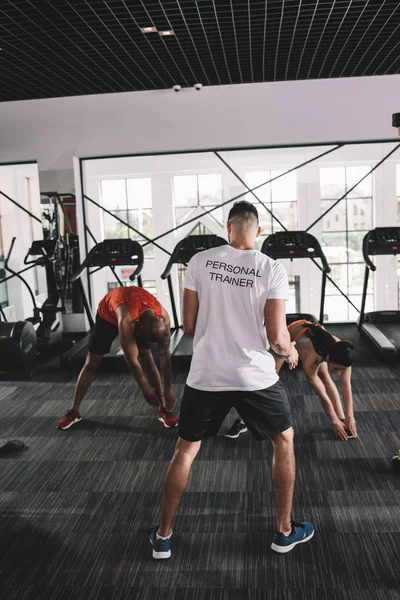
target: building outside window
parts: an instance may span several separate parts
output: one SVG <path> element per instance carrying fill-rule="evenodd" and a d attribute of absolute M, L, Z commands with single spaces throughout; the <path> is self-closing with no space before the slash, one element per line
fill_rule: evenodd
<path fill-rule="evenodd" d="M 152 207 L 151 178 L 136 178 L 134 179 L 107 179 L 101 181 L 101 191 L 102 205 L 114 215 L 120 218 L 139 231 L 144 233 L 149 238 L 153 238 Z M 143 244 L 144 239 L 126 226 L 106 213 L 103 214 L 104 234 L 104 239 L 123 238 L 128 238 L 136 240 Z M 152 244 L 148 244 L 144 249 L 145 258 L 154 258 L 154 248 Z"/>
<path fill-rule="evenodd" d="M 151 178 L 131 178 L 129 179 L 107 179 L 101 181 L 101 197 L 103 207 L 139 231 L 143 232 L 149 238 L 153 237 Z M 142 244 L 146 241 L 139 235 L 106 213 L 103 214 L 104 239 L 127 238 L 135 240 Z M 143 287 L 155 295 L 156 289 L 156 283 L 152 280 L 143 280 Z M 154 246 L 150 244 L 144 247 L 144 259 L 154 259 Z M 107 285 L 109 290 L 119 285 L 115 279 L 109 281 Z M 131 282 L 128 278 L 122 282 L 124 286 L 137 285 L 137 281 Z"/>
<path fill-rule="evenodd" d="M 176 225 L 181 225 L 191 218 L 199 207 L 205 211 L 220 205 L 222 201 L 222 178 L 221 174 L 196 174 L 194 175 L 177 175 L 173 177 L 174 200 Z M 223 226 L 223 208 L 221 207 L 208 214 L 212 218 L 220 225 Z"/>
<path fill-rule="evenodd" d="M 362 254 L 362 243 L 364 236 L 373 226 L 372 176 L 368 176 L 351 192 L 328 213 L 322 218 L 322 247 L 332 270 L 330 276 L 345 294 L 349 297 L 356 307 L 360 310 L 365 266 Z M 370 170 L 371 166 L 323 167 L 320 172 L 321 212 L 323 213 L 329 208 L 364 175 Z M 328 280 L 326 291 L 325 312 L 325 321 L 356 321 L 358 316 L 357 312 Z M 373 310 L 373 276 L 370 281 L 366 303 L 366 310 Z"/>
<path fill-rule="evenodd" d="M 268 212 L 264 207 L 263 204 L 275 215 L 287 230 L 296 230 L 298 221 L 297 216 L 297 180 L 295 172 L 291 172 L 271 183 L 261 187 L 254 192 L 258 198 L 262 201 L 263 205 L 250 193 L 246 195 L 246 200 L 255 205 L 259 213 L 260 225 L 262 229 L 261 234 L 257 241 L 257 247 L 260 249 L 266 237 L 272 233 L 284 230 L 279 224 Z M 245 173 L 245 182 L 251 189 L 285 172 L 278 170 L 266 171 L 254 171 Z"/>

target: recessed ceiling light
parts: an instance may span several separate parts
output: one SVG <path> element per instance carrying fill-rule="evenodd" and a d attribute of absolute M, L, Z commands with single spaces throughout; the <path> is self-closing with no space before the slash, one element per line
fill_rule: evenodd
<path fill-rule="evenodd" d="M 152 33 L 157 32 L 157 28 L 153 26 L 149 26 L 151 27 L 145 27 L 141 28 L 141 32 L 144 33 Z"/>
<path fill-rule="evenodd" d="M 164 31 L 159 31 L 159 35 L 162 36 L 171 36 L 175 35 L 173 30 L 166 30 Z"/>

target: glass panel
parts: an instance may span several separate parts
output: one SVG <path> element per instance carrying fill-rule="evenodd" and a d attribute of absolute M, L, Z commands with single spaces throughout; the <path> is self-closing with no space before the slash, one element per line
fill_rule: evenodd
<path fill-rule="evenodd" d="M 174 192 L 175 206 L 198 206 L 198 198 L 197 175 L 186 175 L 184 176 L 174 176 L 173 180 L 174 182 Z"/>
<path fill-rule="evenodd" d="M 223 209 L 222 207 L 214 210 L 208 215 L 212 218 L 214 218 L 221 226 L 223 223 Z M 212 209 L 210 208 L 214 208 L 214 206 L 203 206 L 202 208 L 206 211 Z"/>
<path fill-rule="evenodd" d="M 125 209 L 126 207 L 126 190 L 125 179 L 121 179 L 113 180 L 101 180 L 101 194 L 103 207 L 111 211 Z"/>
<path fill-rule="evenodd" d="M 106 239 L 125 238 L 130 237 L 128 233 L 128 228 L 124 225 L 106 213 L 103 213 L 104 233 L 104 238 Z M 116 215 L 126 221 L 127 219 L 127 211 L 114 211 Z"/>
<path fill-rule="evenodd" d="M 347 262 L 347 249 L 346 232 L 335 232 L 333 233 L 322 233 L 322 246 L 328 262 L 332 267 L 331 263 L 340 263 Z"/>
<path fill-rule="evenodd" d="M 295 313 L 299 311 L 298 300 L 299 289 L 300 281 L 299 276 L 288 276 L 289 284 L 289 299 L 286 303 L 286 313 Z"/>
<path fill-rule="evenodd" d="M 325 301 L 324 312 L 325 318 L 325 322 L 343 322 L 348 320 L 348 307 L 349 305 L 347 301 L 343 296 L 339 295 L 340 296 L 327 296 Z"/>
<path fill-rule="evenodd" d="M 155 296 L 157 295 L 157 291 L 156 282 L 155 280 L 142 280 L 143 288 L 147 290 L 150 293 Z"/>
<path fill-rule="evenodd" d="M 184 223 L 194 216 L 193 215 L 193 214 L 196 209 L 196 207 L 188 207 L 184 208 L 175 208 L 176 225 L 180 225 Z M 194 226 L 195 225 L 195 221 L 193 221 L 192 225 Z"/>
<path fill-rule="evenodd" d="M 348 230 L 368 230 L 372 228 L 372 198 L 364 198 L 366 199 L 347 200 L 347 214 Z"/>
<path fill-rule="evenodd" d="M 128 223 L 133 227 L 144 234 L 151 239 L 153 236 L 153 231 L 152 214 L 151 210 L 130 210 L 128 213 Z M 144 252 L 145 258 L 150 258 L 154 256 L 154 248 L 153 244 L 145 245 Z M 129 230 L 129 237 L 137 241 L 142 244 L 146 242 L 146 240 L 138 234 L 131 230 Z"/>
<path fill-rule="evenodd" d="M 335 231 L 346 231 L 346 201 L 344 200 L 335 205 L 337 206 L 323 217 L 322 222 L 322 229 L 324 232 Z M 336 201 L 321 201 L 321 213 L 323 213 L 331 207 Z"/>
<path fill-rule="evenodd" d="M 200 205 L 205 206 L 214 206 L 221 203 L 222 199 L 222 178 L 220 174 L 207 174 L 205 175 L 198 175 L 198 179 L 199 199 Z"/>
<path fill-rule="evenodd" d="M 276 180 L 271 183 L 272 202 L 280 202 L 297 201 L 297 180 L 296 173 L 297 172 L 293 171 Z M 285 172 L 286 171 L 278 171 L 276 170 L 271 172 L 271 177 L 275 177 Z"/>
<path fill-rule="evenodd" d="M 267 235 L 272 233 L 272 222 L 271 224 L 272 217 L 262 205 L 258 203 L 254 203 L 258 211 L 259 217 L 259 223 L 263 235 Z M 269 203 L 265 205 L 270 209 L 271 205 Z"/>
<path fill-rule="evenodd" d="M 263 184 L 271 178 L 271 175 L 269 171 L 257 171 L 245 173 L 245 181 L 248 186 L 252 189 L 257 186 Z M 256 190 L 255 189 L 255 193 L 261 201 L 269 206 L 271 195 L 271 188 L 270 184 L 266 184 Z M 246 194 L 246 200 L 251 203 L 256 204 L 256 198 L 251 194 Z"/>
<path fill-rule="evenodd" d="M 365 263 L 359 263 L 353 264 L 351 262 L 348 266 L 349 272 L 349 294 L 357 295 L 362 294 L 363 288 L 365 269 Z M 368 284 L 368 293 L 373 293 L 373 286 L 374 278 L 370 276 Z"/>
<path fill-rule="evenodd" d="M 342 196 L 345 192 L 345 167 L 329 167 L 320 169 L 320 182 L 321 198 L 326 199 L 336 199 Z"/>
<path fill-rule="evenodd" d="M 127 201 L 129 209 L 146 208 L 148 209 L 152 207 L 152 201 L 151 178 L 136 178 L 134 179 L 127 179 Z"/>
<path fill-rule="evenodd" d="M 272 213 L 276 216 L 286 229 L 291 230 L 295 230 L 297 227 L 297 202 L 289 202 L 285 203 L 272 203 Z M 283 227 L 280 227 L 279 223 L 273 219 L 273 231 L 281 231 Z"/>
<path fill-rule="evenodd" d="M 363 262 L 362 247 L 363 239 L 367 231 L 348 231 L 348 258 L 349 262 Z"/>
<path fill-rule="evenodd" d="M 357 321 L 359 317 L 359 313 L 348 303 L 348 309 L 349 317 L 348 317 L 350 321 Z M 373 294 L 368 294 L 366 298 L 366 305 L 365 310 L 366 312 L 373 311 L 374 307 Z M 349 296 L 350 299 L 356 307 L 360 310 L 361 306 L 362 296 L 358 295 L 354 296 Z"/>
<path fill-rule="evenodd" d="M 339 287 L 343 292 L 347 294 L 347 288 L 348 264 L 330 264 L 331 272 L 329 276 Z M 338 295 L 338 290 L 328 278 L 326 288 L 326 295 Z"/>
<path fill-rule="evenodd" d="M 369 166 L 355 166 L 351 167 L 346 167 L 346 177 L 347 191 L 360 180 L 364 176 L 370 171 L 371 167 Z M 372 197 L 372 177 L 373 176 L 369 175 L 352 191 L 348 194 L 348 198 L 355 198 Z"/>

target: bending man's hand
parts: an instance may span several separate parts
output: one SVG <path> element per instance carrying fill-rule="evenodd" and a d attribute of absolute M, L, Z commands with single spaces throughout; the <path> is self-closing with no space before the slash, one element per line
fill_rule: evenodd
<path fill-rule="evenodd" d="M 175 398 L 174 393 L 172 387 L 168 387 L 164 389 L 164 398 L 165 402 L 166 410 L 171 411 L 173 407 L 175 402 Z"/>
<path fill-rule="evenodd" d="M 157 395 L 156 389 L 148 385 L 144 387 L 143 386 L 142 391 L 143 395 L 146 401 L 149 405 L 158 407 L 160 403 L 159 399 Z"/>

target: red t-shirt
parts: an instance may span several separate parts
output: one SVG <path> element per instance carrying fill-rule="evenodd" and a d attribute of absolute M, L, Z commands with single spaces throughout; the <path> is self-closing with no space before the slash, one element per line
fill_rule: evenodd
<path fill-rule="evenodd" d="M 155 313 L 157 317 L 162 317 L 162 306 L 155 297 L 143 288 L 136 286 L 131 286 L 127 287 L 118 287 L 113 289 L 100 301 L 97 312 L 101 318 L 115 325 L 118 325 L 118 319 L 116 313 L 116 308 L 122 304 L 126 306 L 133 320 L 138 320 L 144 309 L 151 308 Z"/>

